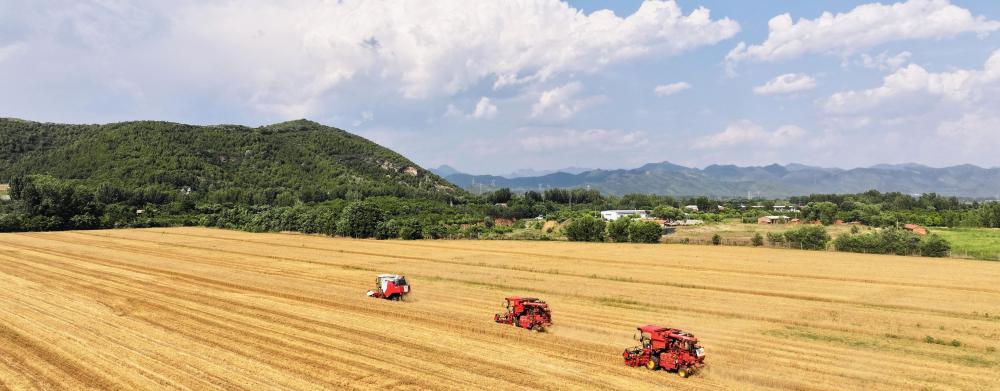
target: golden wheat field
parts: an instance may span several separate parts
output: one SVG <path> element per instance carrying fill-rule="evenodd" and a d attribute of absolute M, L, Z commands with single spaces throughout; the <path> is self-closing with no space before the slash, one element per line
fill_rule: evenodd
<path fill-rule="evenodd" d="M 339 239 L 295 234 L 258 234 L 201 228 L 156 229 L 0 234 L 0 389 L 493 389 L 830 389 L 998 389 L 1000 382 L 1000 263 L 731 247 L 492 241 L 382 241 Z M 707 368 L 691 378 L 623 366 L 620 352 L 633 342 L 634 327 L 649 323 L 677 327 L 698 335 L 707 353 Z M 551 304 L 555 324 L 547 334 L 492 323 L 504 295 L 536 295 Z M 405 302 L 393 302 L 365 297 L 377 273 L 405 273 L 415 292 Z"/>

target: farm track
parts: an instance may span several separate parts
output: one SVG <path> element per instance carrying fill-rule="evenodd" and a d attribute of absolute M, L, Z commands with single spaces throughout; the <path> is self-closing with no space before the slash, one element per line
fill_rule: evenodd
<path fill-rule="evenodd" d="M 987 349 L 1000 347 L 1000 263 L 757 249 L 522 242 L 416 242 L 349 240 L 293 234 L 257 234 L 198 228 L 0 234 L 0 339 L 0 390 L 71 388 L 122 389 L 657 389 L 989 389 L 1000 382 L 1000 355 Z M 682 380 L 670 374 L 623 367 L 620 350 L 630 344 L 635 325 L 661 323 L 690 330 L 701 338 L 709 354 L 709 367 L 696 377 Z M 504 295 L 527 294 L 543 296 L 554 309 L 556 325 L 549 333 L 539 334 L 493 324 L 492 315 Z M 399 303 L 363 297 L 377 272 L 405 273 L 416 287 L 410 301 Z M 961 347 L 924 343 L 927 334 L 945 341 L 961 339 Z"/>

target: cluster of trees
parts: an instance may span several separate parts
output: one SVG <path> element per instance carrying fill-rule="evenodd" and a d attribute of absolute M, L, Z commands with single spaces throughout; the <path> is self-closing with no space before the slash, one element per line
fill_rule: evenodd
<path fill-rule="evenodd" d="M 895 228 L 886 228 L 862 233 L 856 231 L 849 234 L 842 235 L 833 241 L 834 247 L 837 251 L 842 251 L 864 253 L 905 255 L 917 255 L 929 257 L 944 257 L 949 255 L 951 248 L 949 243 L 938 235 L 932 234 L 921 237 L 907 230 Z"/>
<path fill-rule="evenodd" d="M 861 232 L 857 227 L 853 227 L 850 233 L 843 234 L 832 240 L 833 248 L 838 251 L 879 254 L 914 255 L 929 257 L 944 257 L 949 255 L 951 248 L 949 243 L 940 236 L 933 234 L 927 235 L 922 237 L 908 230 L 892 227 Z M 799 228 L 790 230 L 780 233 L 767 233 L 767 240 L 771 245 L 776 246 L 809 250 L 825 250 L 831 242 L 831 237 L 822 226 L 804 226 Z M 763 238 L 758 232 L 751 240 L 752 245 L 759 246 L 764 244 Z"/>
<path fill-rule="evenodd" d="M 819 226 L 811 226 L 807 225 L 794 229 L 788 230 L 782 233 L 768 233 L 767 237 L 769 242 L 774 245 L 806 250 L 825 250 L 831 238 L 824 228 Z"/>
<path fill-rule="evenodd" d="M 933 193 L 924 194 L 916 197 L 896 192 L 884 193 L 872 190 L 867 192 L 856 194 L 821 194 L 789 198 L 790 203 L 806 206 L 802 209 L 802 218 L 809 220 L 818 220 L 826 224 L 832 224 L 835 220 L 850 221 L 857 221 L 869 226 L 886 227 L 909 223 L 931 226 L 954 227 L 977 227 L 1000 228 L 1000 203 L 982 203 L 974 201 L 963 201 L 956 197 L 946 197 Z"/>
<path fill-rule="evenodd" d="M 570 221 L 563 229 L 568 239 L 572 241 L 581 241 L 600 242 L 609 239 L 614 242 L 649 243 L 658 243 L 664 230 L 657 222 L 635 220 L 626 216 L 607 223 L 593 216 L 585 215 Z"/>

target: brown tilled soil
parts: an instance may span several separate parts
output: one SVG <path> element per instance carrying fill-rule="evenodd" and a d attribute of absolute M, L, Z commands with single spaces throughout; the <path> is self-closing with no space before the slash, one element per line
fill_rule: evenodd
<path fill-rule="evenodd" d="M 339 239 L 293 234 L 256 234 L 201 228 L 176 228 L 48 233 L 0 234 L 0 390 L 7 389 L 549 389 L 887 389 L 997 389 L 1000 377 L 1000 263 L 729 247 L 492 241 L 378 241 Z M 633 343 L 634 327 L 649 323 L 678 327 L 698 335 L 707 352 L 708 368 L 693 378 L 681 379 L 671 373 L 624 367 L 619 354 Z M 491 322 L 505 295 L 534 295 L 549 301 L 556 323 L 549 333 L 539 334 Z M 405 273 L 415 290 L 407 302 L 390 302 L 365 297 L 378 273 Z"/>

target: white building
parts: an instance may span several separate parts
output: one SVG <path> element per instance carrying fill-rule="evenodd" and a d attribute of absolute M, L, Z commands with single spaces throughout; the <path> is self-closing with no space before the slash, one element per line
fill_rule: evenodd
<path fill-rule="evenodd" d="M 636 215 L 640 218 L 648 218 L 648 212 L 644 210 L 607 210 L 601 212 L 602 218 L 607 221 L 613 221 L 625 216 Z"/>

